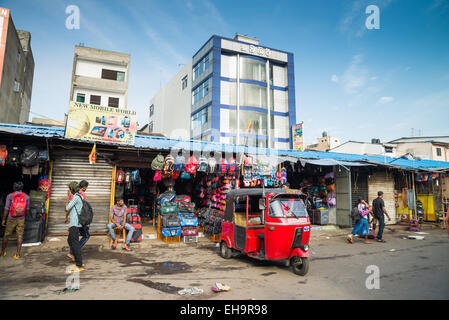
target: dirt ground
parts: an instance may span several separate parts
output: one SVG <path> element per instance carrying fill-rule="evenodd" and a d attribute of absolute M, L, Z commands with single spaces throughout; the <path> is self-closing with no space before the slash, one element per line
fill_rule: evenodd
<path fill-rule="evenodd" d="M 106 236 L 93 236 L 82 250 L 86 269 L 79 274 L 80 289 L 73 292 L 60 292 L 65 288 L 68 275 L 65 269 L 71 265 L 66 255 L 68 249 L 66 239 L 58 236 L 59 241 L 46 241 L 42 246 L 23 248 L 23 258 L 17 261 L 11 257 L 15 251 L 15 243 L 9 244 L 6 258 L 0 258 L 0 299 L 80 299 L 93 300 L 98 299 L 191 300 L 231 299 L 242 300 L 258 300 L 347 299 L 449 299 L 449 239 L 445 230 L 434 228 L 425 229 L 425 240 L 412 240 L 403 238 L 413 233 L 406 231 L 403 226 L 389 226 L 385 232 L 386 243 L 373 243 L 369 245 L 357 240 L 352 246 L 344 241 L 349 229 L 325 232 L 312 229 L 310 269 L 306 276 L 297 276 L 280 263 L 263 262 L 241 256 L 226 260 L 219 256 L 216 244 L 204 238 L 197 244 L 166 244 L 158 240 L 146 240 L 132 245 L 133 251 L 111 250 Z M 380 270 L 380 290 L 368 290 L 366 286 L 366 268 L 371 265 L 378 265 Z M 223 283 L 231 288 L 228 292 L 215 293 L 211 289 L 215 282 Z M 179 295 L 180 290 L 193 287 L 203 289 L 202 293 L 195 295 Z"/>

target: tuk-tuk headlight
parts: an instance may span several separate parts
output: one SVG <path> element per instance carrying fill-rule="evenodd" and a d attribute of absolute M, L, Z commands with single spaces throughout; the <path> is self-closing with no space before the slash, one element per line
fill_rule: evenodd
<path fill-rule="evenodd" d="M 308 244 L 304 244 L 303 246 L 302 244 L 302 249 L 307 252 L 309 249 L 309 248 Z"/>

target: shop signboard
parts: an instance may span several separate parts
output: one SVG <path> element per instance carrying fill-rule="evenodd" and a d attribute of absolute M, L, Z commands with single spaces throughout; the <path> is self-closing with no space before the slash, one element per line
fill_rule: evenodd
<path fill-rule="evenodd" d="M 5 53 L 5 50 L 7 38 L 7 33 L 9 20 L 9 16 L 10 12 L 8 9 L 0 7 L 0 88 L 1 88 L 3 69 Z"/>
<path fill-rule="evenodd" d="M 137 116 L 135 111 L 104 106 L 88 104 L 71 101 L 66 123 L 65 136 L 66 138 L 86 140 L 91 141 L 108 142 L 126 145 L 134 145 L 136 130 L 137 132 Z"/>
<path fill-rule="evenodd" d="M 303 122 L 302 122 L 298 124 L 294 126 L 293 126 L 292 130 L 293 132 L 292 137 L 293 135 L 293 149 L 295 150 L 299 150 L 303 151 L 304 150 L 303 135 Z"/>

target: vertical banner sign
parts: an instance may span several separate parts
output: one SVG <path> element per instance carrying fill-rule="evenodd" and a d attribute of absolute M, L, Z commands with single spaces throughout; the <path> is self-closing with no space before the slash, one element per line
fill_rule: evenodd
<path fill-rule="evenodd" d="M 300 123 L 295 125 L 292 129 L 293 133 L 292 132 L 293 140 L 293 149 L 295 150 L 299 150 L 303 151 L 304 150 L 303 135 L 303 122 Z"/>
<path fill-rule="evenodd" d="M 1 89 L 2 80 L 3 68 L 4 64 L 5 50 L 7 38 L 7 34 L 9 19 L 10 12 L 8 9 L 0 7 L 0 87 Z"/>
<path fill-rule="evenodd" d="M 67 138 L 101 142 L 107 142 L 126 145 L 134 145 L 136 131 L 137 131 L 136 111 L 104 106 L 94 105 L 71 101 L 66 124 L 65 137 Z"/>

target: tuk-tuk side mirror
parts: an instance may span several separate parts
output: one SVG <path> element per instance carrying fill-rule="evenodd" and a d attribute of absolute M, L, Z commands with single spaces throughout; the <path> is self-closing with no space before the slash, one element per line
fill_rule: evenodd
<path fill-rule="evenodd" d="M 260 198 L 259 201 L 259 210 L 264 210 L 266 208 L 265 204 L 265 200 L 264 198 Z"/>

